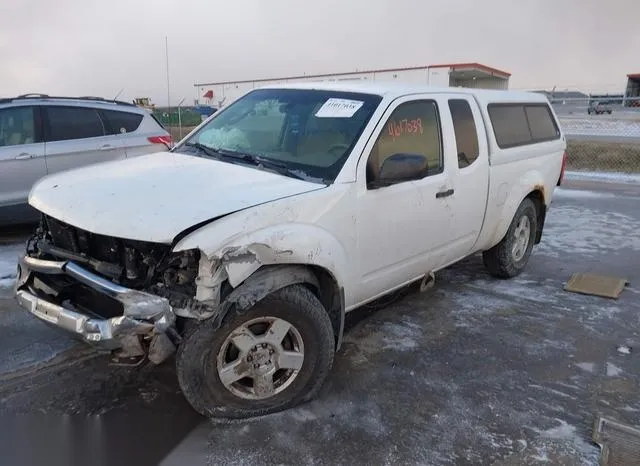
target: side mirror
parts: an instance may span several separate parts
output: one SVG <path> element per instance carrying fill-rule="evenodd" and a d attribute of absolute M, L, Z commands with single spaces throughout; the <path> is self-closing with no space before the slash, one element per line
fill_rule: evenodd
<path fill-rule="evenodd" d="M 378 178 L 369 183 L 369 187 L 373 189 L 397 183 L 421 179 L 428 175 L 428 163 L 427 158 L 420 154 L 402 153 L 397 153 L 386 158 L 381 167 Z"/>

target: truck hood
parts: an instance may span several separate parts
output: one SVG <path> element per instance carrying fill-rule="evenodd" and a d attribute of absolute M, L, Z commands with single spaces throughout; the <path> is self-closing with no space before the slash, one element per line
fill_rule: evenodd
<path fill-rule="evenodd" d="M 194 225 L 235 211 L 282 198 L 324 188 L 323 185 L 296 179 L 242 165 L 233 164 L 179 153 L 159 152 L 124 160 L 91 165 L 44 177 L 32 187 L 29 197 L 29 204 L 43 213 L 81 229 L 103 235 L 152 242 L 169 243 L 182 231 Z"/>

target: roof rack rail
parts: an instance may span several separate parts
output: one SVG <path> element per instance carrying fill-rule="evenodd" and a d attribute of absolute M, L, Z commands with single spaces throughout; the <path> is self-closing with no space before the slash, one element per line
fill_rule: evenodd
<path fill-rule="evenodd" d="M 36 93 L 26 93 L 28 94 L 23 94 L 18 96 L 17 98 L 27 98 L 31 97 L 40 98 L 46 98 L 50 97 L 46 94 Z"/>
<path fill-rule="evenodd" d="M 110 99 L 106 99 L 102 97 L 94 96 L 82 96 L 78 97 L 68 96 L 51 96 L 46 94 L 36 93 L 29 93 L 27 94 L 23 94 L 13 98 L 6 98 L 0 99 L 1 102 L 5 102 L 24 99 L 39 99 L 37 98 L 45 99 L 68 100 L 78 100 L 95 101 L 104 102 L 133 107 L 138 107 L 134 103 L 118 100 Z"/>

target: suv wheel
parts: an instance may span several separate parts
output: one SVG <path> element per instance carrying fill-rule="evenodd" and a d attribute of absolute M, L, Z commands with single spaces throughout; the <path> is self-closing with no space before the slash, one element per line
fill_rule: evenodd
<path fill-rule="evenodd" d="M 208 417 L 246 418 L 269 414 L 289 408 L 313 398 L 320 388 L 332 365 L 335 348 L 335 342 L 330 318 L 320 302 L 306 287 L 294 285 L 274 292 L 243 313 L 230 312 L 217 329 L 213 318 L 190 329 L 185 335 L 177 354 L 177 373 L 180 386 L 189 403 L 200 413 Z"/>
<path fill-rule="evenodd" d="M 520 274 L 527 264 L 532 251 L 537 230 L 537 215 L 536 208 L 531 199 L 527 198 L 520 204 L 504 238 L 497 245 L 483 253 L 483 262 L 490 274 L 499 278 L 512 278 Z"/>

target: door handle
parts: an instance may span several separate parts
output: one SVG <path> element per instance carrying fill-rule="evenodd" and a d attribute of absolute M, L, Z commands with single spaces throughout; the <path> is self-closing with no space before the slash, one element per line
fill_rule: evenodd
<path fill-rule="evenodd" d="M 101 145 L 100 150 L 108 150 L 113 149 L 113 146 L 109 144 L 106 144 L 102 146 Z"/>
<path fill-rule="evenodd" d="M 454 194 L 454 189 L 452 188 L 445 191 L 441 191 L 436 193 L 436 198 L 442 198 L 450 196 Z"/>
<path fill-rule="evenodd" d="M 27 153 L 21 153 L 14 158 L 17 160 L 26 160 L 31 159 L 36 157 L 35 155 Z"/>

